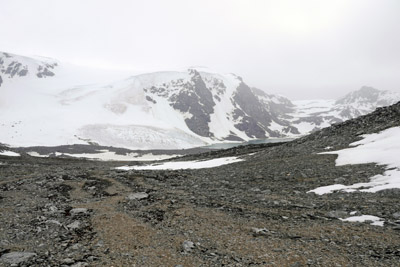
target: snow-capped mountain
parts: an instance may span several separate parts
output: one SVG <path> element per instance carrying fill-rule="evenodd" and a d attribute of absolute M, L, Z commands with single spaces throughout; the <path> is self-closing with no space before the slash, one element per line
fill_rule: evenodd
<path fill-rule="evenodd" d="M 354 118 L 372 112 L 377 107 L 388 106 L 393 104 L 399 100 L 399 94 L 394 92 L 386 91 L 381 91 L 371 87 L 364 86 L 357 91 L 352 92 L 341 98 L 336 101 L 335 105 L 343 107 L 343 108 L 340 114 L 343 118 Z"/>
<path fill-rule="evenodd" d="M 400 101 L 400 94 L 398 93 L 387 91 L 383 91 L 370 87 L 364 86 L 357 90 L 352 92 L 337 100 L 318 100 L 296 101 L 292 102 L 296 105 L 296 111 L 291 114 L 293 118 L 291 121 L 294 126 L 296 126 L 301 133 L 305 133 L 317 130 L 328 126 L 332 124 L 340 122 L 367 114 L 373 111 L 378 107 L 388 106 Z"/>
<path fill-rule="evenodd" d="M 96 86 L 78 87 L 64 91 L 57 95 L 60 104 L 71 110 L 82 110 L 80 120 L 83 121 L 85 116 L 89 116 L 84 125 L 78 129 L 77 134 L 80 138 L 104 144 L 113 140 L 111 144 L 125 147 L 134 144 L 135 148 L 162 147 L 166 148 L 186 147 L 224 141 L 239 141 L 257 138 L 278 137 L 284 136 L 283 131 L 290 133 L 292 129 L 286 119 L 285 112 L 293 111 L 293 106 L 289 100 L 283 97 L 269 95 L 260 90 L 251 88 L 245 84 L 241 78 L 233 74 L 218 74 L 190 69 L 186 71 L 160 72 L 144 74 L 131 77 L 123 81 L 100 87 Z M 85 109 L 90 106 L 96 117 L 85 114 Z M 166 136 L 165 131 L 170 138 Z"/>
<path fill-rule="evenodd" d="M 400 99 L 399 95 L 370 88 L 363 88 L 336 101 L 312 101 L 292 102 L 285 97 L 269 94 L 259 89 L 251 87 L 239 76 L 232 74 L 222 74 L 199 68 L 192 68 L 182 71 L 171 71 L 148 73 L 132 76 L 124 79 L 107 71 L 89 70 L 45 58 L 30 58 L 0 52 L 0 73 L 1 77 L 0 98 L 0 142 L 15 146 L 52 146 L 68 144 L 96 144 L 137 149 L 165 149 L 188 148 L 213 143 L 231 141 L 245 141 L 253 139 L 284 137 L 295 137 L 346 119 L 368 113 L 378 106 L 390 104 Z"/>

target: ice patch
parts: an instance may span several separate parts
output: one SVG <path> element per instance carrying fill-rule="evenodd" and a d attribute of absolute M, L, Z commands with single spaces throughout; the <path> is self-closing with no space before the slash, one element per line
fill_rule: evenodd
<path fill-rule="evenodd" d="M 347 186 L 346 185 L 336 184 L 317 188 L 307 192 L 312 192 L 320 195 L 336 191 L 353 192 L 357 191 L 362 192 L 369 192 L 374 193 L 382 190 L 389 189 L 400 188 L 400 127 L 394 127 L 385 130 L 379 133 L 364 135 L 364 139 L 350 144 L 352 146 L 359 145 L 356 147 L 345 149 L 339 151 L 325 152 L 320 154 L 339 154 L 335 165 L 340 166 L 348 164 L 357 164 L 376 163 L 380 165 L 386 165 L 388 170 L 384 172 L 384 174 L 371 177 L 370 182 L 364 183 L 359 183 Z"/>
<path fill-rule="evenodd" d="M 115 169 L 124 170 L 167 170 L 190 169 L 194 169 L 211 168 L 220 166 L 237 162 L 243 161 L 245 159 L 240 159 L 236 157 L 227 157 L 223 158 L 220 158 L 202 161 L 187 161 L 167 162 L 159 164 L 155 164 L 143 166 L 126 166 L 118 167 Z"/>

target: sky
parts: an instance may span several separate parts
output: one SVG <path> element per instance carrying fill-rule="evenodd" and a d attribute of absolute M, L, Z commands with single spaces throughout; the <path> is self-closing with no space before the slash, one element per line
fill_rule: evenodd
<path fill-rule="evenodd" d="M 337 98 L 364 85 L 383 90 L 400 91 L 400 1 L 395 0 L 201 0 L 14 0 L 0 0 L 0 51 L 26 55 L 38 55 L 55 58 L 61 61 L 96 67 L 140 71 L 155 71 L 181 69 L 192 66 L 205 66 L 223 73 L 234 73 L 241 76 L 246 83 L 270 93 L 281 94 L 293 99 Z"/>

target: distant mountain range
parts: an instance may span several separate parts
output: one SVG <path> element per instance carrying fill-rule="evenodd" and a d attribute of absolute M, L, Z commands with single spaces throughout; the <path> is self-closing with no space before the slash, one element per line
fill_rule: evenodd
<path fill-rule="evenodd" d="M 89 85 L 74 77 L 83 76 L 79 70 L 51 59 L 23 57 L 7 53 L 0 53 L 0 142 L 15 146 L 82 144 L 88 143 L 139 149 L 167 149 L 186 148 L 219 142 L 247 140 L 265 138 L 296 137 L 339 122 L 371 112 L 377 107 L 390 105 L 400 100 L 400 94 L 364 87 L 337 100 L 291 101 L 287 98 L 266 93 L 262 90 L 251 87 L 239 76 L 232 74 L 221 74 L 201 69 L 191 68 L 185 71 L 157 72 L 132 76 L 122 80 L 110 83 L 98 83 L 95 77 Z"/>

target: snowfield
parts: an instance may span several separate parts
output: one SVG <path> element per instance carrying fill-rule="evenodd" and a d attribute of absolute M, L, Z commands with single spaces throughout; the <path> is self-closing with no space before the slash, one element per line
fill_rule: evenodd
<path fill-rule="evenodd" d="M 366 135 L 363 135 L 364 139 L 353 143 L 350 145 L 355 147 L 337 151 L 333 151 L 321 153 L 322 154 L 339 154 L 335 164 L 338 166 L 349 164 L 357 164 L 376 163 L 380 165 L 387 165 L 387 170 L 384 174 L 371 177 L 370 183 L 360 183 L 349 185 L 336 184 L 327 186 L 319 187 L 313 190 L 309 191 L 320 195 L 334 192 L 335 191 L 354 192 L 358 191 L 363 192 L 368 192 L 372 193 L 387 189 L 400 188 L 400 127 L 393 127 L 378 133 Z"/>
<path fill-rule="evenodd" d="M 184 161 L 168 162 L 157 164 L 148 165 L 142 166 L 127 166 L 117 167 L 116 169 L 129 171 L 130 170 L 169 170 L 190 169 L 194 169 L 211 168 L 220 166 L 237 162 L 244 161 L 244 159 L 240 159 L 236 157 L 227 157 L 223 158 L 219 158 L 210 160 L 198 161 Z"/>

